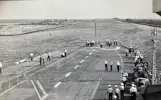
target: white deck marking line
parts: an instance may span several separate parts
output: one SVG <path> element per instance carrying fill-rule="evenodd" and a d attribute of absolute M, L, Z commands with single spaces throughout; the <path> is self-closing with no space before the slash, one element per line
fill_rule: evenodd
<path fill-rule="evenodd" d="M 47 97 L 48 94 L 46 92 L 38 80 L 36 80 L 36 82 L 39 87 L 43 93 L 44 94 L 43 98 L 44 100 L 45 98 L 44 97 Z"/>
<path fill-rule="evenodd" d="M 83 63 L 85 61 L 83 60 L 79 63 Z"/>
<path fill-rule="evenodd" d="M 69 77 L 72 72 L 70 72 L 66 74 L 65 77 Z"/>
<path fill-rule="evenodd" d="M 92 55 L 92 53 L 89 53 L 89 55 Z"/>
<path fill-rule="evenodd" d="M 90 99 L 92 100 L 94 97 L 99 86 L 100 85 L 100 81 L 98 81 L 97 84 L 96 88 L 95 88 L 93 93 L 92 94 L 92 95 Z"/>
<path fill-rule="evenodd" d="M 19 61 L 21 63 L 26 61 L 26 59 L 23 59 Z"/>
<path fill-rule="evenodd" d="M 54 88 L 56 88 L 63 82 L 57 82 L 59 83 L 55 84 Z"/>
<path fill-rule="evenodd" d="M 119 50 L 121 48 L 119 46 L 115 48 L 115 50 Z"/>
<path fill-rule="evenodd" d="M 114 50 L 116 49 L 112 49 L 100 48 L 103 50 Z"/>
<path fill-rule="evenodd" d="M 76 69 L 80 66 L 78 65 L 77 65 L 73 68 Z"/>
<path fill-rule="evenodd" d="M 43 100 L 42 99 L 34 83 L 32 79 L 31 82 L 39 98 L 39 100 Z"/>
<path fill-rule="evenodd" d="M 122 57 L 121 57 L 120 53 L 116 50 L 114 50 L 119 56 L 121 60 L 122 66 L 122 70 L 120 71 L 123 71 L 124 70 Z"/>
<path fill-rule="evenodd" d="M 88 58 L 88 56 L 84 57 L 87 58 Z"/>
<path fill-rule="evenodd" d="M 95 49 L 92 50 L 95 51 Z"/>
<path fill-rule="evenodd" d="M 6 93 L 8 92 L 19 85 L 20 84 L 26 81 L 22 81 L 20 82 L 16 85 L 11 88 L 8 89 L 1 93 L 0 96 L 1 96 Z"/>
<path fill-rule="evenodd" d="M 43 100 L 49 95 L 47 94 L 43 96 L 42 99 Z"/>

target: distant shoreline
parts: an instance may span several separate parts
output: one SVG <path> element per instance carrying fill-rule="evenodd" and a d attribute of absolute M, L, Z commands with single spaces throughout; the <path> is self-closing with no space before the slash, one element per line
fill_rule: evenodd
<path fill-rule="evenodd" d="M 0 33 L 0 36 L 17 36 L 29 34 L 33 33 L 40 32 L 48 30 L 55 29 L 63 27 L 68 27 L 66 26 L 75 25 L 73 24 L 70 24 L 66 25 L 57 25 L 56 27 L 48 28 L 43 28 L 32 30 L 27 31 L 29 32 L 23 32 L 15 34 L 16 33 L 10 34 L 4 34 Z"/>
<path fill-rule="evenodd" d="M 150 26 L 155 27 L 161 28 L 161 20 L 157 20 L 147 19 L 116 19 L 116 20 L 124 22 L 137 24 Z"/>

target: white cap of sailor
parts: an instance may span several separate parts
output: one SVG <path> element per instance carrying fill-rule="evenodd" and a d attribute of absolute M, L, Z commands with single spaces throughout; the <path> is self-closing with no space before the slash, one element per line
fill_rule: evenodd
<path fill-rule="evenodd" d="M 105 65 L 106 64 L 109 62 L 105 61 Z"/>
<path fill-rule="evenodd" d="M 125 85 L 123 84 L 125 83 L 121 83 L 121 86 Z"/>
<path fill-rule="evenodd" d="M 115 89 L 116 88 L 119 86 L 115 85 Z"/>
<path fill-rule="evenodd" d="M 117 61 L 117 65 L 120 65 L 120 63 L 121 62 Z"/>
<path fill-rule="evenodd" d="M 133 87 L 136 85 L 132 84 L 132 88 Z"/>
<path fill-rule="evenodd" d="M 108 85 L 108 87 L 111 87 L 111 85 Z"/>

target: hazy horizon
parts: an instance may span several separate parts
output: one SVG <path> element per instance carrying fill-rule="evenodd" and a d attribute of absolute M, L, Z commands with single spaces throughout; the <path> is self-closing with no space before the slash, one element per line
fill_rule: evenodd
<path fill-rule="evenodd" d="M 153 13 L 152 10 L 152 0 L 103 0 L 28 0 L 26 1 L 0 1 L 0 19 L 100 19 L 119 18 L 124 18 L 143 19 L 161 19 L 159 15 Z"/>

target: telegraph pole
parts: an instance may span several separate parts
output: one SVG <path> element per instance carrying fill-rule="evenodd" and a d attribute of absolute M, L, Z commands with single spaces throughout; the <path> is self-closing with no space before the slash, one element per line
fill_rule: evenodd
<path fill-rule="evenodd" d="M 96 19 L 94 25 L 95 23 L 95 38 L 96 36 Z"/>
<path fill-rule="evenodd" d="M 153 44 L 153 61 L 152 74 L 152 85 L 157 85 L 157 81 L 156 72 L 156 44 L 157 42 L 156 38 L 157 34 L 157 30 L 155 28 L 154 31 L 153 29 L 151 34 L 153 38 L 152 40 Z"/>

